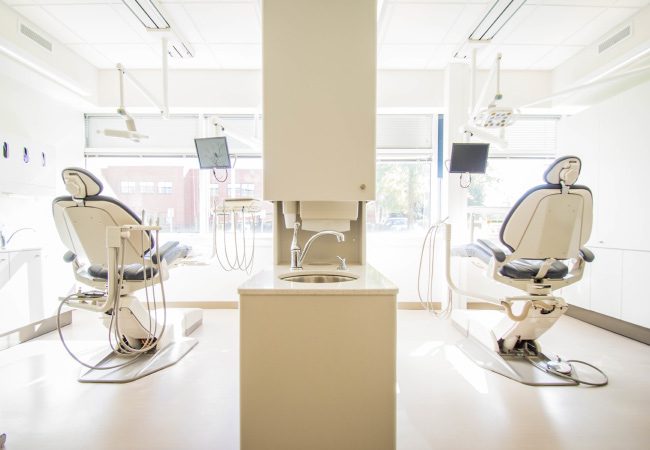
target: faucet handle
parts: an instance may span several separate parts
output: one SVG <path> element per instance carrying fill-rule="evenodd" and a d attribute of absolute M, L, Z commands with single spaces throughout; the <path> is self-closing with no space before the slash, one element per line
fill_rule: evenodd
<path fill-rule="evenodd" d="M 340 262 L 338 268 L 337 266 L 337 270 L 339 270 L 343 271 L 348 270 L 348 268 L 346 264 L 346 259 L 341 257 L 337 256 Z"/>

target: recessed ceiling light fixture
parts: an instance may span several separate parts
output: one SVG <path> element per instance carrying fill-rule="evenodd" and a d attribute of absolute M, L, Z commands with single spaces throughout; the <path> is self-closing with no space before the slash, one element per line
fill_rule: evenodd
<path fill-rule="evenodd" d="M 171 58 L 190 58 L 194 57 L 194 50 L 191 45 L 180 33 L 178 29 L 170 18 L 168 13 L 164 9 L 156 0 L 122 0 L 123 3 L 148 31 L 161 33 L 167 36 L 168 40 L 167 52 Z"/>
<path fill-rule="evenodd" d="M 164 16 L 157 4 L 150 0 L 122 0 L 127 7 L 147 29 L 156 30 L 170 29 L 171 25 Z"/>
<path fill-rule="evenodd" d="M 469 40 L 484 41 L 491 41 L 495 36 L 510 20 L 523 5 L 527 0 L 496 0 L 469 36 Z"/>

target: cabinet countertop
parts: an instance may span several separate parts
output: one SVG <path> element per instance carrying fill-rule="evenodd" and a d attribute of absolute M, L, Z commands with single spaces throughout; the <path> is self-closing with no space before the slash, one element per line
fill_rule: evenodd
<path fill-rule="evenodd" d="M 267 270 L 261 271 L 242 284 L 238 289 L 239 295 L 357 295 L 361 296 L 368 295 L 397 295 L 398 289 L 392 282 L 371 266 L 367 265 L 349 265 L 346 271 L 337 270 L 336 265 L 305 265 L 304 270 L 291 272 L 288 265 L 279 265 Z M 312 275 L 312 274 L 335 275 L 344 275 L 356 277 L 351 281 L 328 283 L 291 282 L 280 278 L 289 275 Z"/>

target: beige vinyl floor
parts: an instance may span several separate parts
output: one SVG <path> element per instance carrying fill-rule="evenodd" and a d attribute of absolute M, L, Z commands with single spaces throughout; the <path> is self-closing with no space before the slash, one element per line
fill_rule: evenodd
<path fill-rule="evenodd" d="M 543 348 L 572 358 L 586 360 L 605 370 L 611 379 L 605 388 L 567 387 L 529 387 L 478 368 L 453 345 L 461 336 L 449 322 L 437 320 L 423 311 L 399 310 L 398 315 L 398 448 L 402 450 L 435 449 L 650 449 L 650 347 L 565 317 L 541 339 Z M 205 310 L 203 326 L 193 334 L 200 339 L 200 344 L 177 365 L 132 383 L 120 385 L 82 384 L 75 381 L 80 368 L 64 351 L 55 332 L 0 352 L 0 431 L 8 434 L 6 450 L 87 449 L 238 449 L 238 310 Z M 104 334 L 101 323 L 88 313 L 75 312 L 73 324 L 64 330 L 72 346 L 83 353 L 99 347 Z"/>

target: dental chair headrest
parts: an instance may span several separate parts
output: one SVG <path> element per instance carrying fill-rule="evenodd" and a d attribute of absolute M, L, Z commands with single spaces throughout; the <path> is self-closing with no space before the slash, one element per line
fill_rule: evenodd
<path fill-rule="evenodd" d="M 79 199 L 99 195 L 103 189 L 103 185 L 99 179 L 87 170 L 82 168 L 71 167 L 63 170 L 61 174 L 67 190 L 73 198 Z"/>
<path fill-rule="evenodd" d="M 572 156 L 564 156 L 555 160 L 544 173 L 544 178 L 547 183 L 552 184 L 563 184 L 566 186 L 571 186 L 577 181 L 581 168 L 581 161 L 578 157 Z"/>

